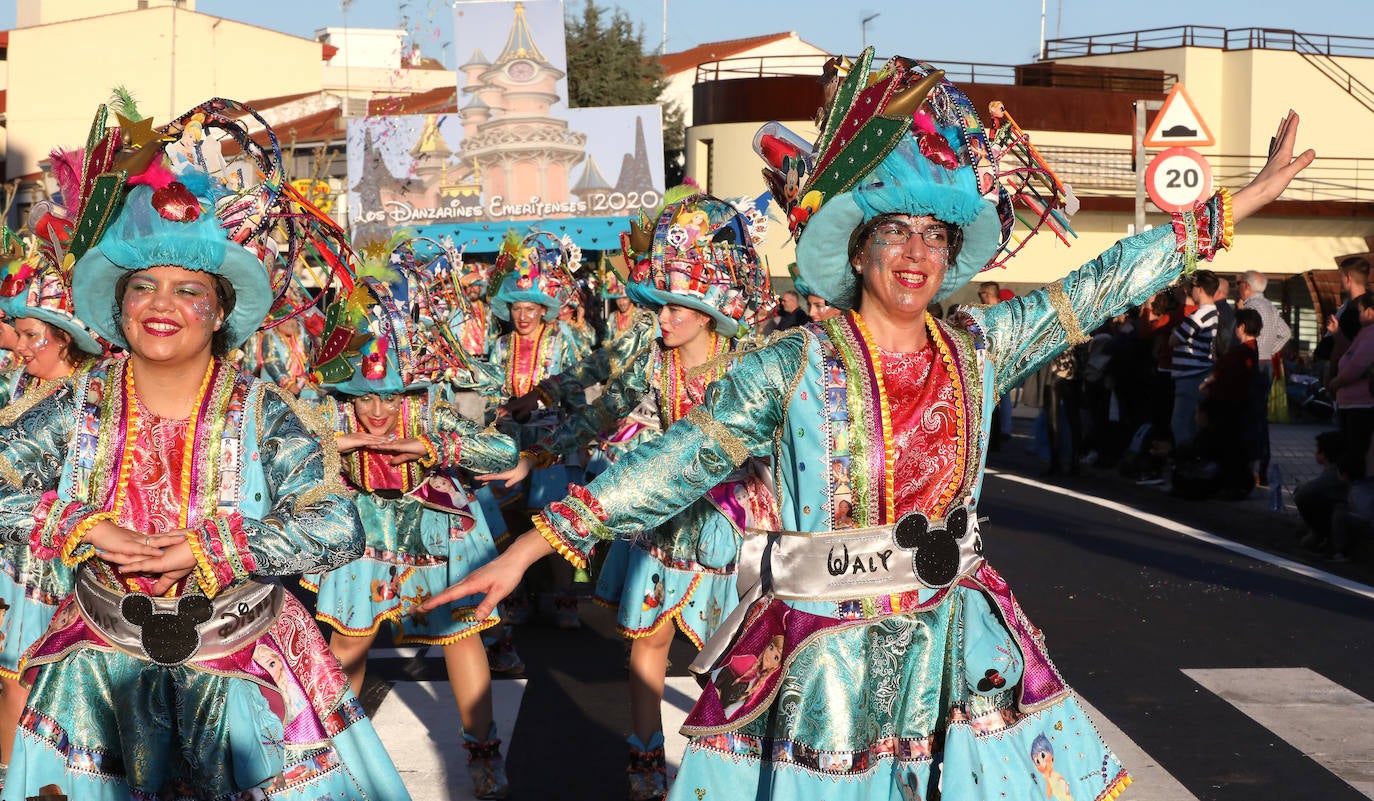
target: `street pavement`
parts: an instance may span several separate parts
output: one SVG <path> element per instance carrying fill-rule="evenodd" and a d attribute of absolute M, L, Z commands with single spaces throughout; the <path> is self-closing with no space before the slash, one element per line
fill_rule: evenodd
<path fill-rule="evenodd" d="M 1065 678 L 1095 711 L 1094 723 L 1137 778 L 1122 801 L 1264 801 L 1295 798 L 1349 801 L 1374 798 L 1374 715 L 1370 686 L 1374 656 L 1374 576 L 1365 562 L 1333 566 L 1295 546 L 1302 527 L 1287 497 L 1284 512 L 1271 512 L 1268 493 L 1240 501 L 1187 502 L 1105 471 L 1089 470 L 1049 483 L 1039 476 L 1041 465 L 1028 451 L 1028 421 L 1017 421 L 1017 436 L 993 456 L 980 507 L 989 559 L 1006 576 L 1029 618 L 1044 631 L 1048 648 Z M 516 643 L 528 666 L 523 677 L 494 681 L 498 726 L 506 741 L 515 799 L 623 799 L 624 733 L 629 729 L 623 650 L 610 612 L 583 602 L 584 628 L 570 632 L 529 624 L 518 629 Z M 470 798 L 456 714 L 438 649 L 380 649 L 374 650 L 364 701 L 376 711 L 374 722 L 417 801 Z M 695 684 L 685 669 L 695 652 L 681 637 L 674 645 L 664 708 L 670 761 L 680 755 L 684 740 L 673 731 L 695 698 Z M 1313 438 L 1323 426 L 1287 425 L 1272 429 L 1274 460 L 1283 471 L 1285 490 L 1317 470 L 1311 458 Z"/>

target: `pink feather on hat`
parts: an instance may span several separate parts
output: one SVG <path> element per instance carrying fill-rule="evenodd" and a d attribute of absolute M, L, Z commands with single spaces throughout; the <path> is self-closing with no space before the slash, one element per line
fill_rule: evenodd
<path fill-rule="evenodd" d="M 84 167 L 85 153 L 84 149 L 67 150 L 58 148 L 52 151 L 49 156 L 52 173 L 62 195 L 64 207 L 74 214 L 79 211 L 81 202 L 82 174 Z"/>

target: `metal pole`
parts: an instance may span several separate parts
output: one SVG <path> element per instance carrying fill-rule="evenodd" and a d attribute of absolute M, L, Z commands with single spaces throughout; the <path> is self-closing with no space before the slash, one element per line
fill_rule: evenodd
<path fill-rule="evenodd" d="M 861 18 L 861 50 L 866 49 L 867 45 L 866 40 L 866 27 L 869 22 L 880 16 L 880 13 L 874 13 L 874 14 Z"/>
<path fill-rule="evenodd" d="M 1045 35 L 1046 13 L 1046 0 L 1041 0 L 1040 36 L 1039 58 L 1043 61 L 1046 57 L 1046 42 Z"/>
<path fill-rule="evenodd" d="M 1145 185 L 1146 155 L 1144 140 L 1147 132 L 1146 119 L 1146 111 L 1157 110 L 1163 106 L 1162 101 L 1142 99 L 1134 102 L 1135 114 L 1134 154 L 1135 176 L 1135 210 L 1133 235 L 1145 231 L 1145 211 L 1146 189 Z"/>
<path fill-rule="evenodd" d="M 660 55 L 666 55 L 666 46 L 668 38 L 668 0 L 663 0 L 662 5 L 662 38 L 661 42 Z"/>

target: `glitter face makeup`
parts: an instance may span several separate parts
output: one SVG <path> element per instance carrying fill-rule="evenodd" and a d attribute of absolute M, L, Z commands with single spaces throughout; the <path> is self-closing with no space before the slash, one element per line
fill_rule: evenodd
<path fill-rule="evenodd" d="M 44 380 L 66 376 L 72 371 L 72 363 L 69 359 L 70 347 L 69 340 L 63 341 L 64 336 L 47 323 L 33 318 L 19 318 L 15 324 L 17 339 L 15 352 L 24 365 L 25 372 Z"/>
<path fill-rule="evenodd" d="M 132 351 L 145 358 L 156 361 L 174 361 L 189 358 L 209 349 L 216 326 L 222 322 L 223 315 L 215 292 L 214 278 L 208 274 L 168 265 L 160 265 L 136 272 L 126 283 L 122 300 L 122 329 Z"/>
<path fill-rule="evenodd" d="M 861 275 L 866 303 L 876 303 L 896 317 L 921 317 L 939 289 L 949 265 L 951 228 L 929 216 L 910 217 L 895 216 L 875 229 L 858 257 L 856 267 Z"/>

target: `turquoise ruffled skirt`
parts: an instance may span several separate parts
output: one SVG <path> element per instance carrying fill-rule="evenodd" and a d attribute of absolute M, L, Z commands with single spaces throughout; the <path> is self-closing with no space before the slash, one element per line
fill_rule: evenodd
<path fill-rule="evenodd" d="M 162 667 L 101 644 L 69 605 L 60 610 L 54 632 L 40 645 L 25 678 L 33 686 L 16 734 L 15 746 L 0 801 L 21 801 L 53 783 L 74 801 L 246 801 L 250 799 L 406 801 L 410 798 L 395 768 L 307 613 L 288 595 L 283 613 L 270 631 L 229 656 L 201 666 Z"/>
<path fill-rule="evenodd" d="M 385 621 L 395 625 L 395 642 L 444 645 L 498 624 L 501 619 L 495 614 L 479 621 L 474 615 L 480 596 L 469 596 L 423 614 L 415 613 L 418 605 L 496 557 L 496 548 L 481 504 L 471 503 L 467 512 L 450 514 L 426 507 L 412 498 L 387 499 L 371 494 L 358 494 L 355 500 L 367 539 L 363 557 L 326 574 L 308 576 L 302 583 L 318 592 L 316 618 L 348 636 L 374 635 Z"/>
<path fill-rule="evenodd" d="M 0 549 L 0 675 L 17 680 L 19 661 L 25 652 L 47 629 L 59 602 L 73 590 L 73 571 L 58 560 L 40 560 L 28 548 L 13 546 Z"/>
<path fill-rule="evenodd" d="M 959 585 L 947 591 L 830 603 L 758 601 L 734 646 L 719 662 L 683 730 L 691 739 L 669 797 L 673 801 L 719 798 L 777 799 L 824 798 L 828 801 L 909 801 L 913 799 L 1094 801 L 1116 797 L 1131 779 L 1040 649 L 1026 657 L 981 588 Z M 1052 688 L 1029 703 L 1029 685 Z M 1034 641 L 1039 634 L 1027 624 L 1022 629 Z"/>
<path fill-rule="evenodd" d="M 698 563 L 675 560 L 655 547 L 649 539 L 640 539 L 629 543 L 623 551 L 624 575 L 618 606 L 618 628 L 623 636 L 633 639 L 649 636 L 671 620 L 699 649 L 739 602 L 733 563 L 726 569 L 709 569 Z M 607 562 L 617 557 L 614 547 Z"/>

